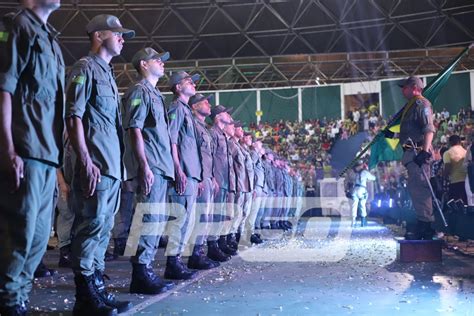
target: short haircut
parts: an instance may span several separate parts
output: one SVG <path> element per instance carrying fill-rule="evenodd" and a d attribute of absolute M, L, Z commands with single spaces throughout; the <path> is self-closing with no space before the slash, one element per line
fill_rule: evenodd
<path fill-rule="evenodd" d="M 450 146 L 459 145 L 461 142 L 461 138 L 457 135 L 452 135 L 450 136 L 448 141 Z"/>

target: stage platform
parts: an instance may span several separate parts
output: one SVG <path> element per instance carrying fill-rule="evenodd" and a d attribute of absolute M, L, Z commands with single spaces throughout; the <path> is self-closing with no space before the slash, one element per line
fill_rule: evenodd
<path fill-rule="evenodd" d="M 369 220 L 369 227 L 351 229 L 349 221 L 322 217 L 312 219 L 299 227 L 298 232 L 293 234 L 269 231 L 264 234 L 270 239 L 264 244 L 240 252 L 239 256 L 213 270 L 202 272 L 193 280 L 176 284 L 176 288 L 167 293 L 156 296 L 132 295 L 127 293 L 130 279 L 130 267 L 127 257 L 108 263 L 106 273 L 112 278 L 108 283 L 109 289 L 123 299 L 131 300 L 136 307 L 127 315 L 282 315 L 474 315 L 474 258 L 443 249 L 443 262 L 404 263 L 397 261 L 397 242 L 391 229 Z M 73 275 L 68 269 L 59 269 L 60 274 L 54 277 L 36 280 L 30 304 L 34 315 L 70 315 L 74 302 Z M 57 249 L 47 252 L 46 263 L 54 267 L 58 257 Z M 157 258 L 157 271 L 162 275 L 164 262 L 162 248 Z"/>

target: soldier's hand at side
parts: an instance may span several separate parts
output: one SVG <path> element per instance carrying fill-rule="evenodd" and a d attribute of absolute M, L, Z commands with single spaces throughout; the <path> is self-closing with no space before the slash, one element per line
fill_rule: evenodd
<path fill-rule="evenodd" d="M 139 173 L 139 181 L 142 191 L 145 195 L 149 195 L 151 191 L 151 188 L 154 182 L 154 177 L 153 173 L 149 167 L 145 165 L 144 169 L 140 168 Z"/>
<path fill-rule="evenodd" d="M 427 163 L 431 156 L 431 155 L 429 152 L 422 150 L 415 156 L 414 161 L 420 168 L 423 164 Z"/>
<path fill-rule="evenodd" d="M 71 190 L 69 185 L 68 184 L 64 182 L 59 185 L 60 195 L 61 193 L 61 198 L 65 201 L 67 201 L 68 197 L 69 197 L 70 191 Z"/>
<path fill-rule="evenodd" d="M 96 186 L 99 181 L 100 183 L 100 177 L 101 177 L 99 168 L 92 163 L 92 161 L 89 161 L 86 165 L 81 168 L 81 170 L 82 188 L 84 197 L 87 198 L 91 197 L 95 192 Z"/>
<path fill-rule="evenodd" d="M 212 178 L 213 192 L 216 193 L 218 192 L 219 188 L 219 186 L 215 178 Z"/>
<path fill-rule="evenodd" d="M 24 163 L 20 156 L 15 153 L 11 154 L 5 154 L 7 155 L 2 154 L 1 165 L 1 169 L 5 171 L 6 173 L 9 185 L 9 192 L 12 193 L 16 192 L 20 186 L 21 180 L 24 176 Z"/>
<path fill-rule="evenodd" d="M 198 188 L 197 197 L 200 197 L 202 194 L 204 190 L 204 181 L 203 181 L 198 184 Z"/>
<path fill-rule="evenodd" d="M 177 192 L 179 195 L 183 195 L 185 191 L 187 183 L 187 179 L 186 176 L 183 171 L 179 169 L 175 173 L 175 188 Z"/>

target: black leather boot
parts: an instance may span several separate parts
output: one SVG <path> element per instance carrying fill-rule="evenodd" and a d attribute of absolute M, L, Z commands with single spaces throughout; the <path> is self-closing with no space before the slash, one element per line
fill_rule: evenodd
<path fill-rule="evenodd" d="M 219 262 L 212 260 L 205 255 L 204 256 L 203 246 L 201 245 L 195 245 L 194 249 L 193 250 L 192 256 L 189 257 L 188 264 L 187 263 L 188 268 L 193 269 L 202 270 L 206 270 L 214 268 L 220 266 Z"/>
<path fill-rule="evenodd" d="M 421 240 L 422 238 L 423 233 L 424 229 L 424 226 L 422 221 L 417 221 L 416 225 L 407 225 L 407 230 L 405 235 L 405 239 L 408 240 Z"/>
<path fill-rule="evenodd" d="M 22 303 L 17 305 L 11 306 L 0 306 L 0 315 L 3 316 L 26 316 L 27 314 L 27 307 L 25 303 Z"/>
<path fill-rule="evenodd" d="M 263 243 L 263 242 L 258 235 L 258 234 L 253 233 L 255 234 L 253 234 L 251 235 L 250 240 L 252 244 L 259 244 Z"/>
<path fill-rule="evenodd" d="M 236 234 L 232 233 L 227 235 L 226 239 L 228 247 L 229 247 L 235 250 L 238 250 L 238 243 L 237 239 Z"/>
<path fill-rule="evenodd" d="M 196 275 L 196 271 L 192 271 L 187 268 L 182 261 L 180 256 L 168 256 L 165 270 L 164 277 L 168 279 L 181 280 L 187 280 L 192 278 Z"/>
<path fill-rule="evenodd" d="M 60 250 L 60 255 L 59 259 L 58 266 L 64 268 L 70 268 L 71 266 L 71 261 L 70 257 L 71 251 L 70 245 L 66 245 L 68 246 L 61 247 Z"/>
<path fill-rule="evenodd" d="M 81 274 L 75 274 L 74 280 L 76 287 L 76 299 L 75 304 L 73 310 L 73 315 L 76 316 L 92 315 L 97 316 L 114 316 L 118 314 L 117 309 L 107 305 L 102 299 L 97 290 L 95 283 L 95 275 L 86 276 Z"/>
<path fill-rule="evenodd" d="M 126 301 L 117 301 L 114 295 L 107 292 L 104 280 L 104 277 L 108 278 L 102 271 L 96 270 L 94 274 L 95 278 L 95 284 L 97 292 L 101 298 L 104 303 L 109 307 L 117 309 L 117 313 L 122 313 L 130 310 L 133 306 L 132 302 Z"/>
<path fill-rule="evenodd" d="M 237 254 L 237 251 L 228 246 L 227 241 L 227 237 L 225 236 L 220 236 L 218 241 L 218 245 L 221 251 L 228 255 L 229 255 L 233 256 Z"/>
<path fill-rule="evenodd" d="M 104 261 L 109 262 L 109 261 L 113 261 L 118 259 L 118 256 L 113 252 L 106 251 L 104 259 Z"/>
<path fill-rule="evenodd" d="M 217 243 L 217 241 L 208 241 L 208 252 L 207 256 L 211 259 L 218 262 L 225 262 L 231 259 L 231 256 L 226 254 L 222 252 Z"/>
<path fill-rule="evenodd" d="M 426 240 L 433 240 L 434 234 L 435 236 L 435 232 L 431 226 L 431 222 L 422 222 L 423 228 L 421 235 L 421 239 Z"/>
<path fill-rule="evenodd" d="M 125 238 L 114 238 L 114 248 L 113 255 L 118 258 L 119 256 L 123 256 L 126 246 L 127 239 Z"/>
<path fill-rule="evenodd" d="M 162 280 L 156 275 L 151 267 L 144 264 L 132 264 L 132 278 L 130 286 L 130 293 L 147 294 L 154 295 L 163 293 L 172 288 L 176 285 L 172 282 L 167 282 Z"/>
<path fill-rule="evenodd" d="M 58 272 L 57 270 L 47 268 L 45 264 L 44 264 L 42 260 L 34 272 L 34 277 L 37 278 L 50 277 L 55 275 L 59 273 Z"/>

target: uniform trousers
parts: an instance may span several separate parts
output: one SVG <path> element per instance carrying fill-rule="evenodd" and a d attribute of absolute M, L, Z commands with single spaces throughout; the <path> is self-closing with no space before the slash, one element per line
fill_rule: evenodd
<path fill-rule="evenodd" d="M 169 189 L 169 195 L 171 204 L 169 208 L 170 212 L 170 218 L 167 224 L 165 233 L 168 237 L 168 245 L 165 254 L 167 256 L 174 256 L 181 255 L 186 247 L 188 249 L 192 247 L 188 243 L 194 226 L 195 206 L 196 201 L 198 184 L 196 180 L 188 177 L 186 188 L 184 194 L 180 195 L 179 196 L 174 186 Z"/>
<path fill-rule="evenodd" d="M 430 174 L 430 164 L 423 164 L 421 168 L 413 161 L 416 155 L 413 150 L 406 150 L 402 157 L 402 163 L 407 168 L 408 174 L 408 179 L 407 186 L 416 214 L 417 220 L 425 222 L 433 222 L 434 220 L 432 201 L 432 194 L 426 179 L 423 173 L 423 169 L 426 175 Z"/>
<path fill-rule="evenodd" d="M 7 306 L 19 305 L 28 300 L 28 295 L 31 290 L 34 273 L 45 252 L 51 229 L 51 216 L 53 209 L 53 197 L 56 181 L 56 167 L 33 159 L 23 159 L 24 165 L 24 177 L 21 181 L 19 189 L 14 194 L 9 193 L 9 184 L 5 180 L 5 176 L 0 176 L 0 235 L 2 239 L 0 250 L 0 305 Z"/>
<path fill-rule="evenodd" d="M 72 206 L 75 214 L 75 218 L 73 226 L 72 253 L 71 259 L 73 271 L 88 276 L 93 274 L 95 270 L 105 271 L 105 255 L 109 242 L 111 233 L 114 223 L 114 217 L 119 207 L 120 193 L 120 180 L 104 175 L 101 176 L 101 180 L 97 185 L 94 194 L 88 198 L 84 198 L 80 183 L 80 179 L 77 174 L 73 180 L 73 199 Z"/>
<path fill-rule="evenodd" d="M 168 218 L 167 205 L 168 180 L 159 173 L 153 170 L 154 176 L 154 181 L 149 194 L 145 196 L 140 187 L 138 190 L 136 212 L 142 210 L 144 211 L 136 216 L 135 215 L 133 220 L 153 225 L 152 235 L 142 235 L 142 232 L 130 232 L 133 234 L 140 234 L 136 254 L 130 258 L 130 261 L 135 264 L 143 264 L 150 265 L 154 260 L 158 249 L 160 237 L 164 233 Z"/>

